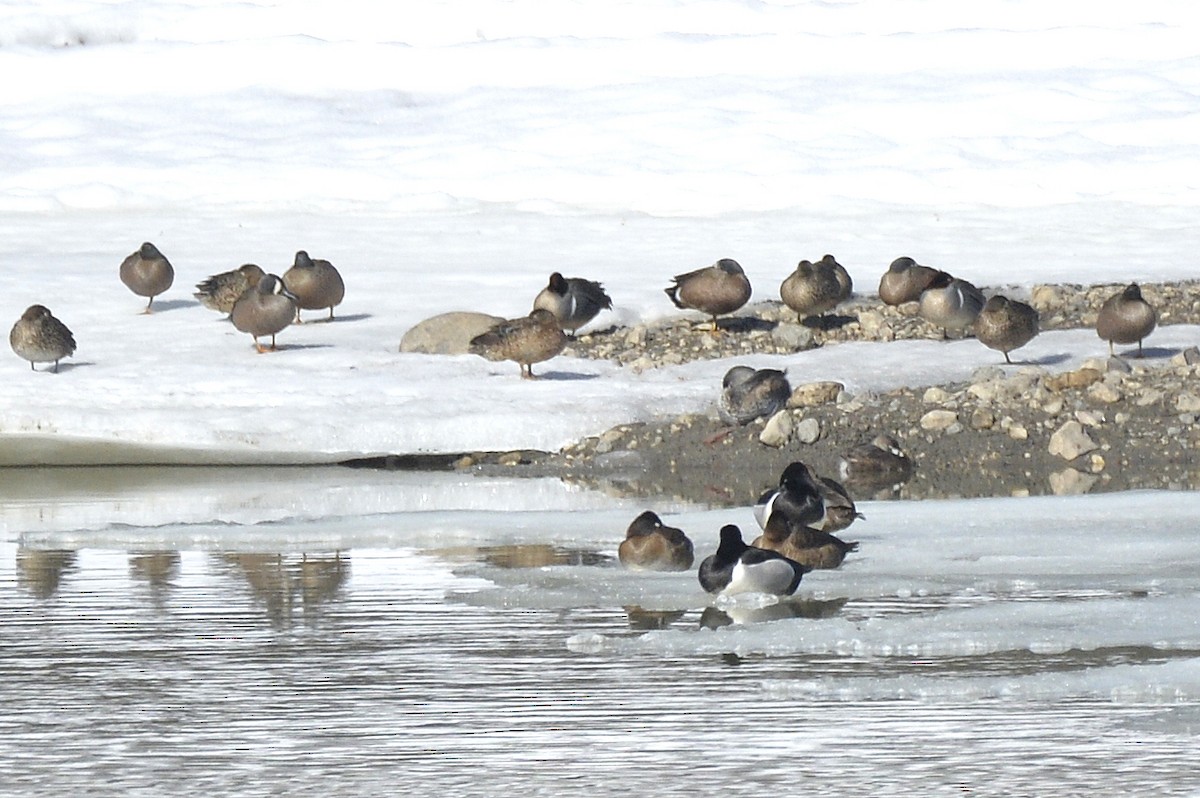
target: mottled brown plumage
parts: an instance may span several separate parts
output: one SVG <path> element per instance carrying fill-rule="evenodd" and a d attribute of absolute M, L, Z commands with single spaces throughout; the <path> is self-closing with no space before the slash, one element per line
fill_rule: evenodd
<path fill-rule="evenodd" d="M 1039 320 L 1037 312 L 1031 305 L 996 294 L 988 300 L 974 322 L 975 337 L 988 348 L 1003 352 L 1006 363 L 1012 363 L 1008 353 L 1029 343 L 1039 333 Z"/>
<path fill-rule="evenodd" d="M 74 353 L 76 347 L 76 343 L 70 330 L 45 307 L 41 305 L 33 305 L 26 309 L 10 331 L 10 344 L 14 352 L 21 358 L 30 362 L 32 370 L 36 370 L 35 362 L 53 362 L 52 371 L 57 373 L 59 360 Z"/>
<path fill-rule="evenodd" d="M 851 285 L 849 276 L 831 255 L 827 255 L 815 264 L 807 260 L 801 260 L 792 274 L 785 278 L 780 287 L 780 296 L 785 305 L 796 312 L 801 320 L 823 314 L 832 309 L 849 296 Z"/>
<path fill-rule="evenodd" d="M 493 361 L 513 360 L 520 365 L 522 378 L 533 378 L 532 364 L 551 359 L 561 353 L 567 343 L 567 338 L 554 314 L 543 308 L 538 308 L 527 316 L 505 321 L 471 340 L 469 347 L 470 352 Z"/>
<path fill-rule="evenodd" d="M 263 269 L 254 264 L 244 264 L 236 269 L 211 276 L 196 285 L 197 290 L 193 295 L 205 307 L 222 313 L 229 314 L 238 298 L 249 289 L 255 287 L 264 275 Z"/>

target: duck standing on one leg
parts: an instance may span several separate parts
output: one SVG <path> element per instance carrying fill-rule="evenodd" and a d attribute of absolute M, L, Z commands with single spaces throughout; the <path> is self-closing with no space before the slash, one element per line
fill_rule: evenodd
<path fill-rule="evenodd" d="M 695 309 L 712 317 L 712 332 L 717 332 L 717 317 L 733 312 L 744 306 L 751 296 L 751 286 L 740 264 L 732 259 L 726 258 L 718 261 L 712 266 L 675 276 L 672 285 L 663 290 L 679 309 Z"/>
<path fill-rule="evenodd" d="M 151 307 L 154 298 L 171 287 L 174 277 L 174 270 L 171 264 L 152 242 L 144 242 L 137 251 L 126 257 L 120 265 L 119 274 L 121 281 L 136 295 L 149 298 L 144 314 L 152 313 Z"/>

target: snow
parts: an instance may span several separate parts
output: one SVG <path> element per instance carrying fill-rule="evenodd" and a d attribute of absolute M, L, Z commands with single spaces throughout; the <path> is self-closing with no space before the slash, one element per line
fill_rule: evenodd
<path fill-rule="evenodd" d="M 1191 170 L 1200 70 L 1194 16 L 1166 2 L 1099 11 L 1079 5 L 908 3 L 608 3 L 603 11 L 576 3 L 432 3 L 383 15 L 363 3 L 80 2 L 1 3 L 0 70 L 30 79 L 4 81 L 0 127 L 0 316 L 15 320 L 29 303 L 45 304 L 75 332 L 80 348 L 57 375 L 32 373 L 14 357 L 1 387 L 3 462 L 321 463 L 359 455 L 559 446 L 622 421 L 711 409 L 726 360 L 641 373 L 563 357 L 543 365 L 541 382 L 520 382 L 515 364 L 399 354 L 398 340 L 417 320 L 453 309 L 522 316 L 553 270 L 603 281 L 616 305 L 595 327 L 674 314 L 662 290 L 673 275 L 731 256 L 743 263 L 759 300 L 772 297 L 797 260 L 833 252 L 868 294 L 891 259 L 903 253 L 986 286 L 1177 279 L 1194 276 L 1196 192 Z M 284 351 L 258 357 L 246 337 L 190 299 L 194 283 L 249 260 L 281 273 L 301 247 L 338 265 L 348 284 L 337 322 L 290 327 L 279 336 Z M 854 391 L 963 378 L 996 355 L 977 344 L 867 346 L 749 360 L 845 381 Z M 153 240 L 176 266 L 176 282 L 150 317 L 116 278 L 117 265 L 144 240 Z M 1059 370 L 1105 350 L 1093 334 L 1048 333 L 1021 354 Z M 1180 327 L 1156 331 L 1150 343 L 1167 351 L 1196 342 L 1196 329 Z"/>

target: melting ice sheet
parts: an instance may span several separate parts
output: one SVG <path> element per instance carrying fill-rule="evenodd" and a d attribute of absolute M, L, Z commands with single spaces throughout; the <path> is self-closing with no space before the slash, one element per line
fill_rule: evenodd
<path fill-rule="evenodd" d="M 523 788 L 532 794 L 686 794 L 783 784 L 845 785 L 844 795 L 923 794 L 945 782 L 1017 793 L 1158 794 L 1197 790 L 1193 736 L 1200 727 L 1200 543 L 1195 530 L 1200 494 L 1132 493 L 1085 497 L 865 503 L 865 517 L 845 533 L 862 545 L 840 570 L 807 575 L 795 599 L 715 601 L 701 591 L 694 575 L 626 572 L 615 560 L 617 543 L 641 504 L 579 491 L 553 480 L 527 482 L 325 469 L 216 470 L 156 481 L 137 471 L 72 492 L 32 486 L 0 503 L 0 694 L 5 706 L 0 766 L 13 784 L 68 793 L 131 794 L 182 778 L 216 792 L 273 793 L 322 781 L 330 795 L 377 793 L 404 777 L 442 796 Z M 701 557 L 713 550 L 721 524 L 754 525 L 750 508 L 706 509 L 662 502 L 653 509 L 690 534 Z"/>

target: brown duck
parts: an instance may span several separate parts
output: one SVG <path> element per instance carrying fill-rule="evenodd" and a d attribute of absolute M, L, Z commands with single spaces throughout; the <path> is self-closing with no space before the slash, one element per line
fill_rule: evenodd
<path fill-rule="evenodd" d="M 717 317 L 733 312 L 744 306 L 751 296 L 751 286 L 740 264 L 732 259 L 726 258 L 718 261 L 712 266 L 675 276 L 672 285 L 664 290 L 674 304 L 681 309 L 695 309 L 712 317 L 712 330 L 717 331 Z"/>
<path fill-rule="evenodd" d="M 76 347 L 76 343 L 70 330 L 45 307 L 41 305 L 33 305 L 25 310 L 10 332 L 10 344 L 14 352 L 21 358 L 30 362 L 32 370 L 36 370 L 35 362 L 54 362 L 51 371 L 57 372 L 59 360 L 74 353 Z"/>
<path fill-rule="evenodd" d="M 119 274 L 121 281 L 136 295 L 150 298 L 143 313 L 152 313 L 151 308 L 154 298 L 169 289 L 173 283 L 174 273 L 173 267 L 152 242 L 144 242 L 137 251 L 126 257 L 121 264 Z"/>
<path fill-rule="evenodd" d="M 196 285 L 197 290 L 193 295 L 205 307 L 222 313 L 229 314 L 238 298 L 249 289 L 255 287 L 264 275 L 263 270 L 255 264 L 244 264 L 236 269 L 213 275 Z"/>
<path fill-rule="evenodd" d="M 1099 337 L 1110 342 L 1110 355 L 1114 354 L 1114 344 L 1125 344 L 1138 343 L 1138 357 L 1143 355 L 1143 339 L 1153 331 L 1157 322 L 1157 314 L 1154 308 L 1143 298 L 1138 284 L 1132 283 L 1120 292 L 1106 300 L 1099 311 L 1096 323 L 1096 330 Z"/>
<path fill-rule="evenodd" d="M 988 299 L 974 323 L 975 334 L 978 340 L 986 346 L 1003 353 L 1006 363 L 1012 363 L 1008 353 L 1029 343 L 1039 333 L 1039 319 L 1037 311 L 1026 303 L 1009 299 L 1001 295 L 997 295 Z"/>
<path fill-rule="evenodd" d="M 763 534 L 754 540 L 753 546 L 778 552 L 789 559 L 813 569 L 834 569 L 840 567 L 847 553 L 858 550 L 859 542 L 847 542 L 827 532 L 817 530 L 802 524 L 792 523 L 780 514 L 774 514 L 768 518 Z"/>
<path fill-rule="evenodd" d="M 504 321 L 486 332 L 470 340 L 469 352 L 493 361 L 513 360 L 520 365 L 522 378 L 534 378 L 532 364 L 549 360 L 562 352 L 568 340 L 555 315 L 542 307 L 532 311 L 528 316 Z"/>
<path fill-rule="evenodd" d="M 630 569 L 664 571 L 682 571 L 690 569 L 694 560 L 693 543 L 682 530 L 664 525 L 659 517 L 651 511 L 644 511 L 628 527 L 624 541 L 618 547 L 618 556 L 621 563 Z"/>
<path fill-rule="evenodd" d="M 886 304 L 894 306 L 919 300 L 921 294 L 939 273 L 936 269 L 918 264 L 910 257 L 904 256 L 894 260 L 881 278 L 878 292 L 881 300 Z"/>
<path fill-rule="evenodd" d="M 338 270 L 327 260 L 311 258 L 306 251 L 302 250 L 295 254 L 293 266 L 284 273 L 282 279 L 285 287 L 296 299 L 296 322 L 300 324 L 300 309 L 315 310 L 329 308 L 329 320 L 333 320 L 334 316 L 333 308 L 342 302 L 345 294 L 344 282 Z"/>

